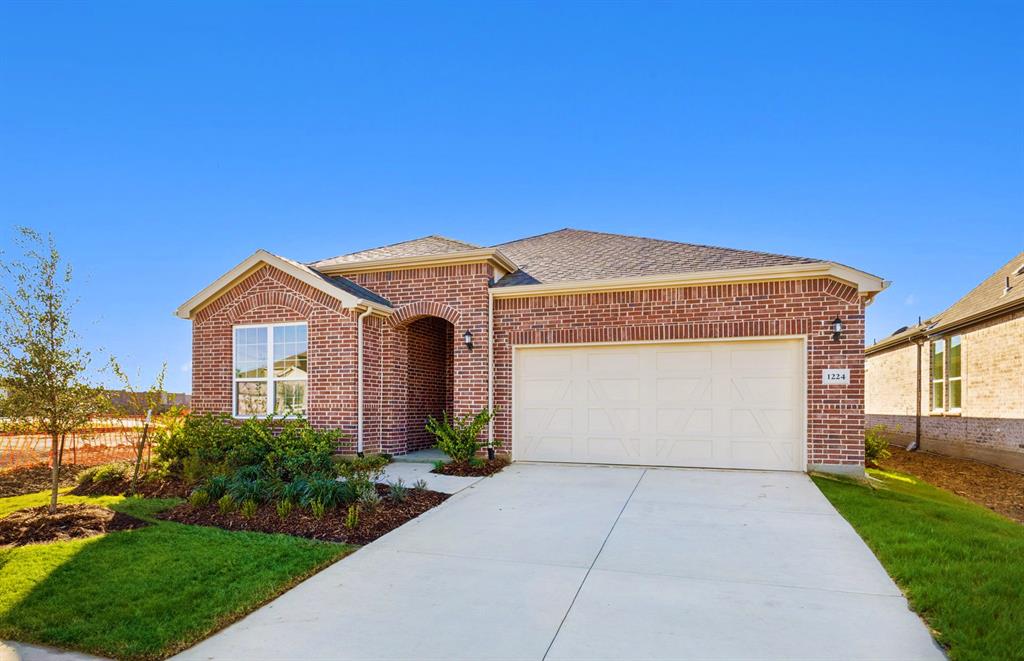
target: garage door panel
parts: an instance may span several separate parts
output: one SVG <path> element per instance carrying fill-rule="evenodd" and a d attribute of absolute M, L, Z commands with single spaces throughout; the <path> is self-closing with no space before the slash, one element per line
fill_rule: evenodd
<path fill-rule="evenodd" d="M 657 344 L 517 349 L 514 370 L 513 453 L 521 460 L 802 470 L 804 420 L 803 416 L 804 370 L 802 345 L 798 340 L 721 342 L 698 344 Z"/>

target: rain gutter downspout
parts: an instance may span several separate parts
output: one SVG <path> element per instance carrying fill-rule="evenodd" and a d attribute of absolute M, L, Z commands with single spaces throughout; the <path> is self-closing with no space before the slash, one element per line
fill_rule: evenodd
<path fill-rule="evenodd" d="M 494 421 L 493 417 L 494 407 L 493 382 L 494 365 L 493 318 L 493 298 L 492 291 L 488 287 L 488 317 L 487 321 L 488 325 L 487 335 L 488 357 L 488 366 L 487 389 L 488 400 L 487 407 L 492 416 L 488 424 L 488 454 L 489 458 L 493 458 L 494 452 Z"/>
<path fill-rule="evenodd" d="M 363 456 L 364 440 L 363 436 L 364 420 L 364 387 L 363 383 L 364 365 L 364 346 L 363 319 L 373 312 L 372 307 L 367 307 L 366 310 L 359 314 L 357 318 L 357 455 Z"/>

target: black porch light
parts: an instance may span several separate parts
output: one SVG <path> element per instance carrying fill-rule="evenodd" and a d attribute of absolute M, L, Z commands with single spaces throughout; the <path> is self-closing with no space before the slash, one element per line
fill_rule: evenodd
<path fill-rule="evenodd" d="M 831 322 L 832 336 L 832 340 L 836 341 L 840 340 L 843 329 L 843 324 L 842 320 L 838 316 Z"/>
<path fill-rule="evenodd" d="M 467 329 L 463 335 L 463 339 L 464 343 L 468 350 L 473 350 L 473 335 L 471 331 Z"/>

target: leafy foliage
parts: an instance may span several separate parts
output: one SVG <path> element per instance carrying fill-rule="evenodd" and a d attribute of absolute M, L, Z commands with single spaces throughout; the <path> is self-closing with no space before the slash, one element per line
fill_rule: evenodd
<path fill-rule="evenodd" d="M 332 478 L 315 478 L 308 481 L 302 499 L 302 503 L 311 507 L 313 502 L 317 502 L 327 509 L 332 509 L 355 500 L 356 496 L 348 482 L 341 482 Z"/>
<path fill-rule="evenodd" d="M 865 431 L 865 457 L 870 463 L 875 464 L 891 457 L 892 455 L 889 449 L 889 441 L 887 435 L 887 428 L 883 425 L 876 425 Z"/>
<path fill-rule="evenodd" d="M 77 337 L 71 325 L 72 302 L 69 298 L 71 267 L 63 263 L 52 236 L 46 239 L 31 229 L 20 227 L 17 245 L 23 250 L 23 260 L 0 260 L 0 351 L 0 419 L 5 425 L 43 434 L 50 438 L 53 460 L 50 512 L 56 512 L 59 483 L 59 474 L 65 438 L 107 407 L 102 390 L 85 383 L 91 355 L 77 344 Z"/>
<path fill-rule="evenodd" d="M 226 493 L 234 500 L 238 502 L 252 501 L 256 503 L 261 503 L 269 500 L 273 493 L 271 483 L 267 480 L 259 478 L 255 479 L 248 479 L 244 477 L 235 476 L 230 482 Z"/>
<path fill-rule="evenodd" d="M 258 504 L 255 500 L 247 499 L 241 502 L 240 513 L 244 518 L 252 518 L 255 514 L 258 508 Z"/>
<path fill-rule="evenodd" d="M 352 529 L 357 528 L 359 524 L 360 506 L 357 504 L 352 504 L 348 508 L 344 524 L 347 528 Z"/>
<path fill-rule="evenodd" d="M 470 414 L 449 418 L 447 412 L 443 412 L 443 419 L 439 421 L 431 416 L 427 419 L 426 430 L 436 438 L 436 447 L 455 461 L 467 461 L 477 453 L 483 445 L 478 438 L 493 418 L 493 413 L 485 408 L 474 415 Z"/>
<path fill-rule="evenodd" d="M 293 510 L 293 503 L 288 500 L 280 500 L 275 505 L 275 509 L 278 516 L 282 521 L 288 518 Z"/>
<path fill-rule="evenodd" d="M 421 478 L 412 483 L 412 489 L 419 491 L 427 490 L 428 485 L 425 479 Z"/>
<path fill-rule="evenodd" d="M 391 501 L 399 503 L 405 501 L 408 496 L 408 488 L 402 479 L 400 477 L 395 481 L 388 484 L 388 496 Z"/>
<path fill-rule="evenodd" d="M 362 457 L 356 456 L 341 456 L 336 458 L 336 469 L 338 474 L 347 480 L 365 481 L 374 482 L 378 481 L 391 460 L 390 456 L 382 454 L 367 454 Z"/>
<path fill-rule="evenodd" d="M 218 509 L 223 514 L 231 513 L 236 508 L 236 504 L 233 498 L 229 495 L 225 494 L 217 501 Z"/>
<path fill-rule="evenodd" d="M 190 494 L 188 501 L 191 506 L 195 508 L 202 508 L 208 506 L 211 501 L 210 493 L 203 489 L 197 489 Z"/>

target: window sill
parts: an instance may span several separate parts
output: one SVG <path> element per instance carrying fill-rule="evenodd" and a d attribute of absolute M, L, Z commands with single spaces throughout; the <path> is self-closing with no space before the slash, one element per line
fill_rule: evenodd
<path fill-rule="evenodd" d="M 929 412 L 929 416 L 938 417 L 961 417 L 961 409 L 946 411 L 942 410 L 933 410 Z"/>

